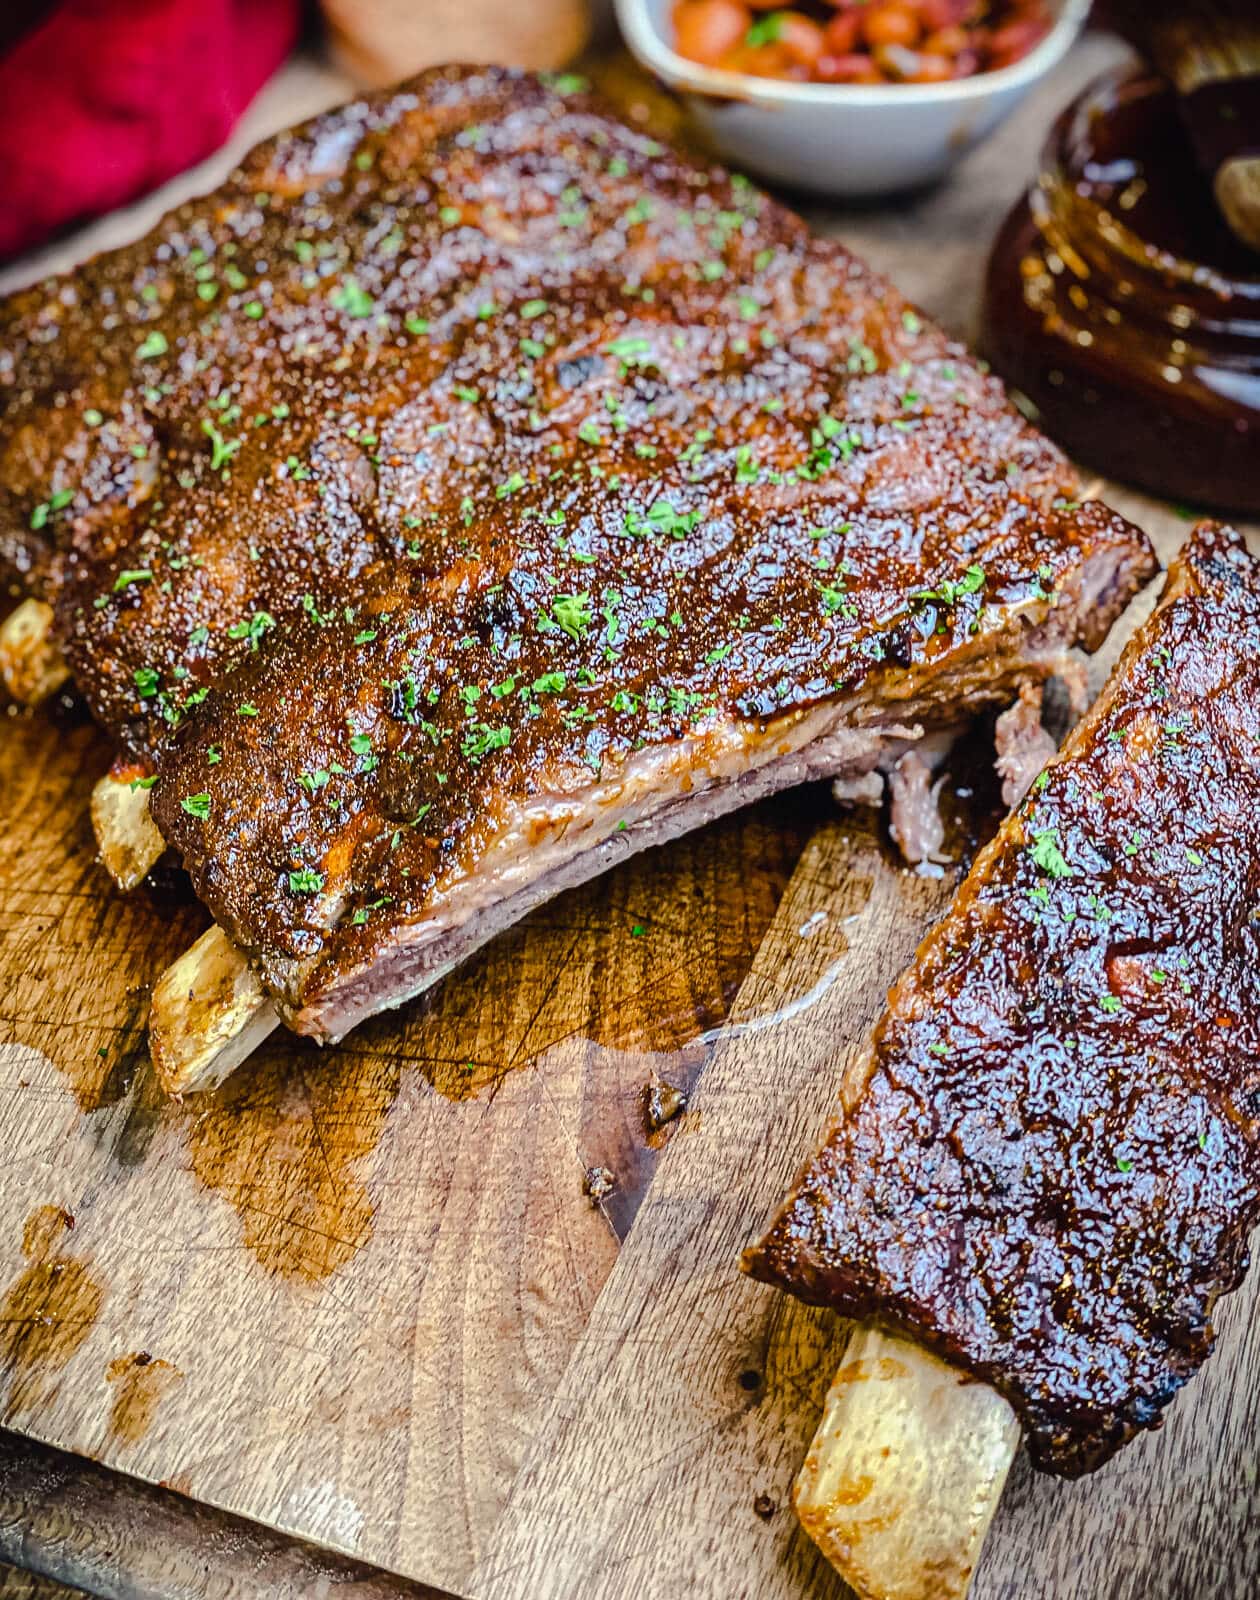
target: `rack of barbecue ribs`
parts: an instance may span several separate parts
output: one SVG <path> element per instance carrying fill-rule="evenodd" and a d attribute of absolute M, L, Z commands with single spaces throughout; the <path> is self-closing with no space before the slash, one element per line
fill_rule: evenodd
<path fill-rule="evenodd" d="M 961 1596 L 1021 1435 L 1039 1468 L 1068 1476 L 1091 1471 L 1161 1413 L 1211 1352 L 1213 1302 L 1240 1282 L 1260 1201 L 1260 565 L 1234 531 L 1204 523 L 1170 571 L 1158 609 L 1133 638 L 1101 697 L 976 862 L 954 901 L 894 989 L 861 1071 L 844 1086 L 835 1127 L 746 1266 L 756 1276 L 856 1319 L 857 1327 L 796 1490 L 803 1523 L 863 1597 Z"/>
<path fill-rule="evenodd" d="M 1035 692 L 1075 645 L 1093 649 L 1155 564 L 1144 535 L 1081 493 L 1075 471 L 1008 403 L 999 384 L 864 265 L 738 178 L 687 162 L 562 80 L 452 67 L 330 113 L 258 147 L 217 192 L 172 212 L 142 241 L 10 297 L 0 308 L 0 558 L 19 606 L 0 632 L 0 671 L 29 700 L 69 674 L 119 750 L 92 803 L 103 860 L 126 887 L 172 846 L 216 924 L 156 985 L 150 1021 L 155 1066 L 172 1092 L 214 1085 L 280 1020 L 324 1042 L 419 992 L 538 902 L 653 844 L 781 787 L 827 774 L 863 796 L 900 783 L 910 793 L 899 832 L 912 855 L 923 776 L 967 719 Z"/>

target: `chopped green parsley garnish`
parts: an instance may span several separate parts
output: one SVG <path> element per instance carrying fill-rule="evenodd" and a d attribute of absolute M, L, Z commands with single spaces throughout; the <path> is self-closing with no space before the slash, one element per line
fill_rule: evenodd
<path fill-rule="evenodd" d="M 117 575 L 113 587 L 113 592 L 117 593 L 134 584 L 152 581 L 153 573 L 148 569 L 125 569 Z"/>
<path fill-rule="evenodd" d="M 1057 828 L 1051 827 L 1034 832 L 1031 855 L 1034 863 L 1042 872 L 1055 879 L 1072 877 L 1072 870 L 1062 853 Z"/>
<path fill-rule="evenodd" d="M 354 318 L 365 318 L 371 315 L 375 308 L 375 301 L 359 284 L 353 275 L 346 275 L 331 292 L 330 297 L 332 304 Z"/>
<path fill-rule="evenodd" d="M 937 601 L 946 606 L 954 606 L 962 596 L 977 593 L 986 584 L 986 574 L 983 567 L 976 563 L 968 567 L 963 577 L 959 580 L 944 580 L 937 588 L 918 591 L 913 594 L 911 598 L 917 601 Z"/>
<path fill-rule="evenodd" d="M 778 41 L 786 18 L 782 12 L 771 12 L 753 22 L 746 33 L 744 43 L 749 48 L 757 48 Z"/>
<path fill-rule="evenodd" d="M 667 500 L 658 499 L 645 514 L 632 510 L 625 514 L 624 525 L 626 533 L 633 535 L 652 534 L 681 539 L 694 530 L 702 517 L 699 509 L 684 513 L 677 511 Z"/>
<path fill-rule="evenodd" d="M 477 723 L 465 734 L 462 745 L 463 754 L 472 761 L 479 762 L 489 751 L 507 747 L 511 739 L 511 730 L 509 726 L 494 727 L 485 723 Z"/>
<path fill-rule="evenodd" d="M 276 625 L 274 617 L 266 611 L 258 611 L 247 619 L 242 619 L 230 625 L 227 630 L 228 636 L 234 640 L 248 639 L 252 650 L 257 650 L 262 636 Z"/>
<path fill-rule="evenodd" d="M 564 631 L 574 640 L 578 640 L 590 625 L 593 617 L 592 598 L 588 591 L 576 594 L 561 594 L 556 596 L 552 604 L 550 616 L 547 620 Z"/>
<path fill-rule="evenodd" d="M 52 495 L 49 500 L 35 507 L 31 514 L 29 526 L 36 532 L 46 524 L 50 516 L 60 511 L 70 504 L 74 497 L 74 490 L 63 489 Z"/>
<path fill-rule="evenodd" d="M 210 419 L 202 419 L 201 429 L 210 439 L 212 446 L 211 471 L 219 471 L 224 469 L 242 446 L 239 438 L 228 442 Z"/>
<path fill-rule="evenodd" d="M 617 338 L 604 347 L 605 353 L 615 356 L 626 368 L 651 366 L 655 364 L 651 357 L 651 343 L 646 337 L 629 335 Z"/>

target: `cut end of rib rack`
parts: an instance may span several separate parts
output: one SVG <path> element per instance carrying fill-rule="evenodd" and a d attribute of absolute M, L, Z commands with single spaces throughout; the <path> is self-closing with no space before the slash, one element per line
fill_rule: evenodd
<path fill-rule="evenodd" d="M 46 602 L 32 598 L 22 601 L 0 626 L 0 679 L 8 696 L 19 704 L 34 706 L 51 697 L 68 679 L 69 671 L 53 636 L 53 610 Z"/>
<path fill-rule="evenodd" d="M 866 1326 L 853 1332 L 828 1394 L 823 1417 L 795 1485 L 796 1510 L 806 1531 L 862 1600 L 963 1600 L 1021 1435 L 1010 1405 L 993 1390 L 965 1376 L 919 1346 Z"/>
<path fill-rule="evenodd" d="M 1234 234 L 1253 250 L 1260 251 L 1260 156 L 1239 156 L 1224 163 L 1218 171 L 1215 181 L 1215 192 L 1219 207 Z"/>
<path fill-rule="evenodd" d="M 134 778 L 112 771 L 97 782 L 93 790 L 90 809 L 101 862 L 121 891 L 128 892 L 140 884 L 163 854 L 166 845 L 150 814 L 148 790 L 136 785 Z"/>
<path fill-rule="evenodd" d="M 216 924 L 164 972 L 153 991 L 149 1025 L 150 1052 L 159 1081 L 168 1094 L 176 1095 L 215 1088 L 278 1026 L 278 1017 L 247 960 Z"/>

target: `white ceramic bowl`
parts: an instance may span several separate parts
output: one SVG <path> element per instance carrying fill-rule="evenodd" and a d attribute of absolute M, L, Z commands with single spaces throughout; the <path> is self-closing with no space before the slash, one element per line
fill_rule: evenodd
<path fill-rule="evenodd" d="M 784 82 L 716 70 L 689 61 L 672 49 L 671 0 L 614 0 L 625 42 L 641 64 L 685 101 L 697 125 L 715 150 L 730 164 L 776 182 L 822 194 L 856 196 L 895 192 L 936 181 L 963 155 L 996 127 L 1026 92 L 1060 60 L 1084 24 L 1091 0 L 1057 0 L 1055 26 L 1036 48 L 1012 66 L 943 84 L 847 85 Z"/>

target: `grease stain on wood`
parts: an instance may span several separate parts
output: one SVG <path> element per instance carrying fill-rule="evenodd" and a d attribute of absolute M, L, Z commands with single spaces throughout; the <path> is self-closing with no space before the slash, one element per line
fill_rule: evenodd
<path fill-rule="evenodd" d="M 106 1368 L 106 1378 L 114 1390 L 108 1425 L 110 1435 L 115 1442 L 124 1445 L 138 1444 L 150 1432 L 163 1397 L 185 1376 L 180 1369 L 164 1359 L 152 1357 L 146 1350 L 118 1356 Z"/>
<path fill-rule="evenodd" d="M 54 1394 L 59 1376 L 91 1331 L 102 1306 L 104 1290 L 91 1274 L 87 1258 L 65 1254 L 62 1248 L 67 1233 L 74 1229 L 74 1218 L 59 1206 L 43 1205 L 31 1212 L 24 1225 L 22 1250 L 29 1263 L 7 1289 L 0 1304 L 0 1364 L 9 1384 L 1 1415 L 5 1421 L 46 1404 Z"/>
<path fill-rule="evenodd" d="M 645 1142 L 641 1109 L 627 1116 L 629 1081 L 640 1096 L 647 1062 L 664 1063 L 683 1100 L 698 1077 L 819 817 L 831 808 L 826 792 L 816 788 L 776 799 L 640 859 L 538 911 L 406 1011 L 374 1019 L 337 1050 L 322 1055 L 299 1040 L 279 1040 L 209 1096 L 193 1101 L 187 1141 L 192 1171 L 204 1188 L 227 1201 L 239 1215 L 244 1244 L 270 1275 L 318 1283 L 340 1271 L 372 1238 L 374 1209 L 365 1174 L 407 1072 L 417 1072 L 441 1099 L 462 1104 L 487 1096 L 512 1071 L 537 1064 L 549 1049 L 576 1033 L 589 1038 L 592 1118 L 583 1129 L 610 1153 L 584 1161 L 582 1170 L 607 1169 L 617 1173 L 615 1194 L 604 1202 L 611 1225 L 623 1237 L 654 1170 L 657 1151 Z M 147 1076 L 138 1079 L 114 1152 L 123 1165 L 140 1160 L 164 1111 Z M 568 973 L 592 974 L 583 1009 L 575 1024 L 573 997 L 562 981 Z M 611 1073 L 611 1098 L 599 1085 L 612 1052 L 637 1064 Z"/>
<path fill-rule="evenodd" d="M 239 1216 L 245 1245 L 268 1274 L 316 1282 L 326 1280 L 343 1267 L 372 1237 L 375 1208 L 359 1166 L 375 1149 L 399 1089 L 400 1067 L 386 1061 L 365 1062 L 356 1051 L 318 1056 L 295 1043 L 282 1045 L 228 1080 L 190 1125 L 188 1139 L 192 1171 L 203 1186 L 229 1203 Z"/>
<path fill-rule="evenodd" d="M 892 1357 L 882 1356 L 873 1361 L 863 1358 L 859 1358 L 842 1366 L 835 1374 L 833 1384 L 873 1381 L 892 1381 L 907 1376 L 908 1370 L 904 1363 Z"/>

